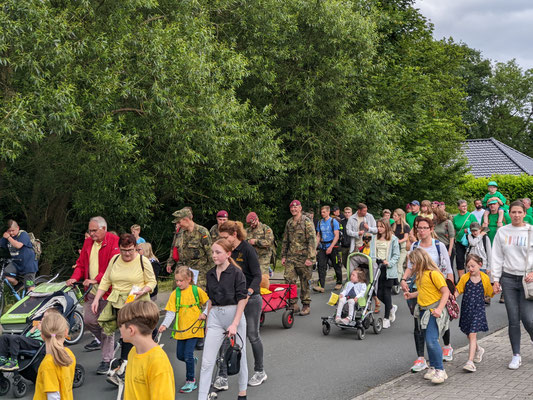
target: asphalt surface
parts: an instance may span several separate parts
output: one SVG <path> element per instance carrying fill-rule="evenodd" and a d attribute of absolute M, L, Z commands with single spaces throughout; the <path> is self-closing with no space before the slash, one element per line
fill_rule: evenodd
<path fill-rule="evenodd" d="M 413 338 L 413 320 L 402 296 L 393 296 L 393 302 L 399 306 L 396 322 L 388 329 L 377 335 L 369 329 L 364 340 L 357 340 L 354 331 L 341 330 L 334 326 L 328 336 L 323 336 L 320 316 L 332 315 L 336 309 L 325 304 L 329 298 L 329 291 L 323 294 L 312 293 L 311 315 L 303 317 L 297 316 L 292 329 L 283 329 L 281 321 L 282 312 L 266 314 L 266 319 L 261 331 L 264 347 L 264 364 L 269 379 L 262 385 L 248 390 L 248 398 L 256 400 L 266 400 L 286 398 L 311 400 L 326 399 L 349 400 L 373 387 L 386 382 L 408 371 L 416 357 Z M 71 347 L 79 362 L 86 368 L 86 380 L 83 386 L 74 390 L 74 398 L 78 400 L 110 400 L 116 398 L 116 390 L 101 377 L 94 372 L 100 360 L 100 352 L 83 353 L 83 345 L 91 341 L 88 333 L 79 344 Z M 197 391 L 190 394 L 177 393 L 185 379 L 185 365 L 175 358 L 176 344 L 166 331 L 162 342 L 174 368 L 177 398 L 197 399 Z M 505 307 L 494 299 L 492 305 L 487 310 L 490 333 L 505 326 L 507 322 Z M 454 349 L 467 345 L 467 337 L 458 329 L 458 321 L 453 321 L 451 339 Z M 237 395 L 237 377 L 230 377 L 230 391 L 219 393 L 218 399 L 235 399 Z M 248 358 L 249 370 L 253 372 L 253 355 L 248 345 Z M 34 386 L 30 383 L 28 394 L 24 399 L 32 399 Z M 3 398 L 14 398 L 11 391 Z"/>

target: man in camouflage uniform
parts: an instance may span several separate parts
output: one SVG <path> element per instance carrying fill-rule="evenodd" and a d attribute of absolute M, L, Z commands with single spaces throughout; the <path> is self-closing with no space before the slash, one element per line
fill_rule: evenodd
<path fill-rule="evenodd" d="M 257 214 L 255 212 L 251 212 L 246 216 L 246 221 L 249 225 L 246 231 L 247 233 L 247 240 L 255 249 L 258 255 L 262 275 L 263 274 L 269 274 L 270 264 L 272 253 L 273 251 L 274 237 L 272 229 L 259 221 Z"/>
<path fill-rule="evenodd" d="M 179 260 L 176 264 L 177 267 L 184 265 L 199 271 L 197 285 L 205 290 L 206 280 L 206 272 L 214 266 L 211 254 L 211 239 L 208 229 L 193 222 L 192 217 L 192 211 L 188 206 L 173 213 L 174 218 L 173 223 L 179 223 L 181 228 L 178 234 L 176 235 L 174 244 L 178 251 L 179 256 Z"/>
<path fill-rule="evenodd" d="M 224 222 L 228 221 L 228 212 L 224 210 L 222 210 L 218 212 L 216 216 L 217 224 L 213 225 L 209 231 L 211 238 L 211 239 L 213 243 L 220 238 L 219 235 L 219 228 Z"/>
<path fill-rule="evenodd" d="M 316 260 L 316 239 L 314 226 L 312 221 L 307 217 L 302 215 L 302 210 L 301 203 L 297 200 L 293 200 L 290 204 L 290 211 L 293 217 L 288 220 L 285 227 L 282 244 L 281 262 L 285 267 L 285 272 L 284 277 L 287 283 L 295 284 L 298 277 L 300 278 L 300 297 L 302 304 L 302 309 L 299 315 L 308 315 L 310 312 L 310 294 L 309 281 L 312 275 L 312 267 Z M 295 312 L 300 311 L 297 303 L 297 299 L 291 299 L 291 304 Z"/>

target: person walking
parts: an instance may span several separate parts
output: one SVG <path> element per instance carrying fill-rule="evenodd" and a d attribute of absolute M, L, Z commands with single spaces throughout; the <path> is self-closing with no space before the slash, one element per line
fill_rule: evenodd
<path fill-rule="evenodd" d="M 407 242 L 409 237 L 409 233 L 411 229 L 406 222 L 404 209 L 398 208 L 394 210 L 393 217 L 394 222 L 392 225 L 392 230 L 394 234 L 398 239 L 398 243 L 400 247 L 400 256 L 398 262 L 398 277 L 403 276 L 404 268 L 405 263 L 407 254 Z"/>
<path fill-rule="evenodd" d="M 455 244 L 455 237 L 456 233 L 452 222 L 447 216 L 446 212 L 438 207 L 434 212 L 434 218 L 433 220 L 435 224 L 434 231 L 438 240 L 446 246 L 450 260 L 453 260 L 455 253 L 454 254 Z"/>
<path fill-rule="evenodd" d="M 330 206 L 323 206 L 321 209 L 321 214 L 322 218 L 318 223 L 316 229 L 316 238 L 318 245 L 317 259 L 318 261 L 318 273 L 319 277 L 318 281 L 319 285 L 315 286 L 313 290 L 324 294 L 328 260 L 331 262 L 336 276 L 336 281 L 335 290 L 338 290 L 342 288 L 342 271 L 337 259 L 338 255 L 338 252 L 336 247 L 339 239 L 339 233 L 340 225 L 338 221 L 330 216 Z"/>
<path fill-rule="evenodd" d="M 453 223 L 456 233 L 455 239 L 456 257 L 456 266 L 459 279 L 465 272 L 465 258 L 468 245 L 467 236 L 469 227 L 472 222 L 478 222 L 475 216 L 467 210 L 467 202 L 464 200 L 458 200 L 457 205 L 458 205 L 459 213 L 453 217 Z"/>
<path fill-rule="evenodd" d="M 217 214 L 216 216 L 217 224 L 213 225 L 210 230 L 210 234 L 212 242 L 213 242 L 219 239 L 219 229 L 221 225 L 227 221 L 229 216 L 228 212 L 224 210 L 220 210 Z"/>
<path fill-rule="evenodd" d="M 341 217 L 341 221 L 340 226 L 343 233 L 341 238 L 340 243 L 342 265 L 345 269 L 347 266 L 347 258 L 350 253 L 350 249 L 351 239 L 347 232 L 347 225 L 348 221 L 353 214 L 353 211 L 351 207 L 345 207 L 343 211 L 343 216 Z"/>
<path fill-rule="evenodd" d="M 499 228 L 494 239 L 492 253 L 492 267 L 493 287 L 496 294 L 504 290 L 505 294 L 505 303 L 508 319 L 508 332 L 513 355 L 508 367 L 512 369 L 518 369 L 522 362 L 520 354 L 520 342 L 521 338 L 520 319 L 531 340 L 533 340 L 533 301 L 525 299 L 524 285 L 523 280 L 527 283 L 533 282 L 533 258 L 531 248 L 533 244 L 533 228 L 524 222 L 526 211 L 524 204 L 519 201 L 514 201 L 510 206 L 511 224 Z"/>
<path fill-rule="evenodd" d="M 413 200 L 410 204 L 409 202 L 410 207 L 410 211 L 406 214 L 406 222 L 409 224 L 410 228 L 413 228 L 414 222 L 417 216 L 419 216 L 420 208 L 420 202 L 416 200 Z"/>
<path fill-rule="evenodd" d="M 363 245 L 363 235 L 366 233 L 377 234 L 376 221 L 372 214 L 368 213 L 368 207 L 363 203 L 358 203 L 357 211 L 348 221 L 346 231 L 349 236 L 351 237 L 350 252 L 356 251 L 358 249 Z"/>
<path fill-rule="evenodd" d="M 262 274 L 270 274 L 270 264 L 274 254 L 272 253 L 276 251 L 274 244 L 275 244 L 274 234 L 271 228 L 267 225 L 261 222 L 255 212 L 251 212 L 247 215 L 246 220 L 248 227 L 246 230 L 246 239 L 251 246 L 255 249 L 257 253 Z"/>

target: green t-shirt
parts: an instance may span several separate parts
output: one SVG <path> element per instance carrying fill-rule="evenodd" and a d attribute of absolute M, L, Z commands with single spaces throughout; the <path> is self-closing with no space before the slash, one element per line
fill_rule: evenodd
<path fill-rule="evenodd" d="M 533 217 L 533 207 L 529 207 L 526 212 L 526 214 Z"/>
<path fill-rule="evenodd" d="M 497 191 L 493 194 L 487 193 L 483 199 L 482 202 L 484 208 L 487 208 L 487 202 L 490 198 L 495 197 L 501 200 L 504 206 L 506 202 L 506 198 L 498 191 Z"/>
<path fill-rule="evenodd" d="M 456 233 L 455 238 L 457 242 L 461 242 L 461 240 L 464 235 L 464 230 L 469 228 L 470 224 L 473 222 L 478 222 L 476 217 L 472 213 L 468 212 L 463 215 L 457 214 L 453 219 L 453 223 Z"/>
<path fill-rule="evenodd" d="M 414 221 L 419 214 L 419 212 L 415 214 L 411 212 L 410 212 L 406 214 L 406 221 L 410 228 L 413 228 Z"/>

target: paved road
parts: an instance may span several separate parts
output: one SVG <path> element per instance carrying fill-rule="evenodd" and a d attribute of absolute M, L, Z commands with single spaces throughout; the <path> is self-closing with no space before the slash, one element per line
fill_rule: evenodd
<path fill-rule="evenodd" d="M 398 318 L 391 328 L 376 336 L 370 329 L 363 341 L 356 340 L 354 331 L 342 331 L 333 326 L 329 336 L 322 336 L 320 317 L 333 313 L 334 309 L 326 304 L 330 295 L 326 294 L 313 294 L 311 316 L 297 317 L 292 329 L 282 329 L 280 312 L 268 314 L 261 332 L 265 349 L 265 365 L 268 376 L 267 382 L 257 388 L 249 388 L 248 397 L 255 400 L 267 400 L 285 398 L 313 400 L 324 399 L 349 399 L 408 371 L 415 357 L 413 338 L 413 320 L 401 296 L 393 296 L 394 302 L 399 305 Z M 100 360 L 98 352 L 84 353 L 81 348 L 88 338 L 72 348 L 80 363 L 87 369 L 85 385 L 73 392 L 76 400 L 110 400 L 116 398 L 116 391 L 100 376 L 95 375 L 94 370 Z M 174 368 L 177 388 L 184 384 L 185 366 L 175 358 L 176 343 L 167 336 L 163 342 Z M 487 309 L 489 326 L 493 332 L 507 324 L 504 306 L 493 300 L 493 305 Z M 452 345 L 457 348 L 467 344 L 466 336 L 459 331 L 455 321 L 452 325 Z M 237 398 L 237 378 L 233 376 L 230 380 L 230 391 L 219 394 L 219 399 Z M 196 392 L 192 394 L 177 394 L 178 398 L 193 399 L 197 397 Z M 253 361 L 249 350 L 249 366 L 253 370 Z M 3 398 L 13 398 L 11 392 Z M 29 393 L 34 393 L 32 384 Z M 27 399 L 33 398 L 28 394 Z"/>

